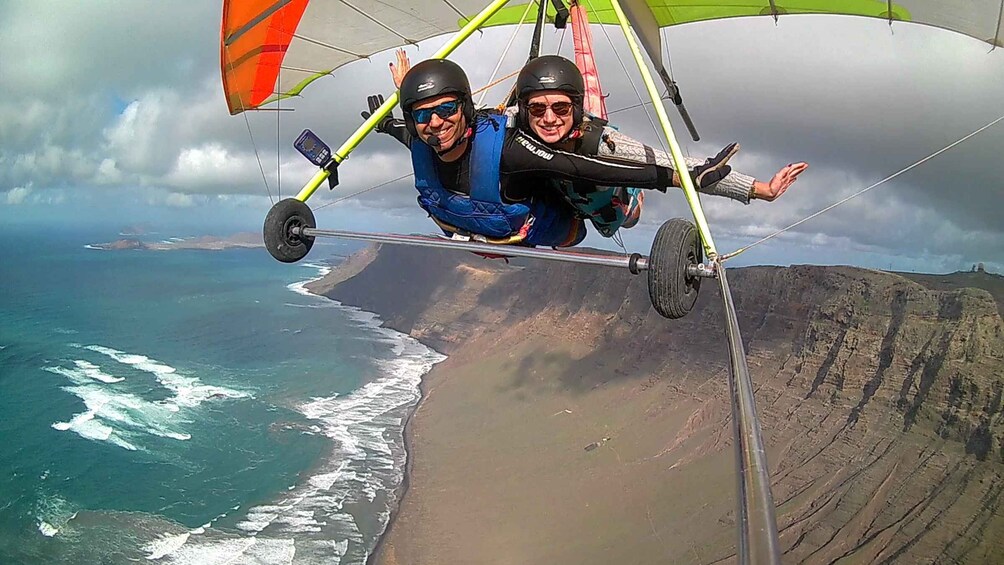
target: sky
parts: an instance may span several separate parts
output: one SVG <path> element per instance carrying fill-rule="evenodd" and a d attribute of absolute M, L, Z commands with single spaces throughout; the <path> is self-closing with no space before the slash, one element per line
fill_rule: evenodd
<path fill-rule="evenodd" d="M 347 66 L 315 82 L 298 98 L 281 102 L 289 111 L 228 115 L 219 72 L 220 4 L 193 2 L 0 0 L 0 222 L 11 225 L 187 225 L 208 232 L 258 230 L 273 198 L 294 194 L 316 170 L 291 147 L 296 136 L 307 126 L 334 147 L 354 131 L 368 94 L 394 91 L 387 67 L 391 51 Z M 1004 109 L 1004 51 L 959 34 L 933 28 L 855 18 L 790 16 L 779 19 L 751 18 L 678 26 L 663 31 L 665 55 L 703 140 L 692 143 L 672 104 L 668 110 L 686 154 L 709 156 L 733 140 L 743 147 L 732 163 L 735 168 L 765 181 L 787 163 L 806 160 L 811 166 L 780 201 L 743 204 L 709 196 L 702 199 L 719 251 L 728 252 L 786 227 L 929 156 L 1002 116 Z M 1004 273 L 1004 184 L 999 169 L 1004 150 L 1003 121 L 885 183 L 735 258 L 735 264 L 850 264 L 873 268 L 941 273 L 967 269 L 982 261 L 993 272 Z M 408 174 L 411 165 L 405 149 L 389 137 L 374 133 L 338 168 L 342 184 L 333 191 L 321 189 L 310 200 L 320 228 L 431 233 L 435 228 L 415 203 L 415 191 L 408 178 L 336 203 L 337 199 Z M 663 143 L 637 93 L 643 88 L 617 28 L 593 28 L 610 120 L 623 132 L 660 148 Z M 513 29 L 488 29 L 455 53 L 476 87 L 487 84 Z M 649 193 L 642 224 L 623 233 L 628 249 L 645 253 L 658 226 L 669 217 L 690 215 L 680 192 Z M 514 72 L 525 59 L 530 32 L 520 30 L 499 74 Z M 542 51 L 571 56 L 571 38 L 548 29 Z M 429 56 L 446 40 L 438 37 L 407 49 L 414 62 Z M 486 103 L 499 103 L 511 81 L 488 91 Z M 585 244 L 615 249 L 613 242 L 591 234 Z"/>

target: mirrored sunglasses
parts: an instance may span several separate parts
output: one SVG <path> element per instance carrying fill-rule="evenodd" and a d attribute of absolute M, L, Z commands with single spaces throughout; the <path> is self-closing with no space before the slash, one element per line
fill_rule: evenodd
<path fill-rule="evenodd" d="M 456 114 L 462 105 L 461 100 L 452 100 L 430 108 L 414 109 L 411 112 L 412 116 L 416 123 L 422 124 L 426 124 L 430 122 L 433 114 L 437 115 L 444 120 Z"/>
<path fill-rule="evenodd" d="M 541 117 L 545 115 L 548 108 L 550 108 L 555 115 L 561 117 L 565 117 L 571 113 L 573 105 L 571 102 L 559 102 L 549 105 L 542 103 L 531 103 L 527 104 L 527 109 L 530 115 L 534 117 Z"/>

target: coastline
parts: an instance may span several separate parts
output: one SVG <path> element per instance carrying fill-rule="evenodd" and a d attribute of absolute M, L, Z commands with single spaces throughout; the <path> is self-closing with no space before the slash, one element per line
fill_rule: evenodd
<path fill-rule="evenodd" d="M 390 564 L 397 563 L 392 556 L 385 555 L 390 534 L 401 513 L 402 507 L 412 482 L 414 456 L 414 418 L 427 396 L 428 379 L 437 369 L 437 363 L 419 377 L 418 390 L 418 397 L 414 405 L 407 409 L 402 430 L 402 442 L 404 453 L 404 467 L 399 485 L 393 491 L 393 502 L 389 505 L 387 521 L 376 538 L 376 542 L 369 551 L 364 565 L 375 565 L 382 562 Z M 325 295 L 333 287 L 361 272 L 376 256 L 376 249 L 370 248 L 351 256 L 341 263 L 316 278 L 303 282 L 301 288 L 305 292 L 336 304 L 340 302 Z M 417 342 L 431 351 L 441 355 L 445 360 L 448 356 L 431 345 L 411 336 Z M 382 320 L 380 326 L 405 335 L 409 334 L 386 326 L 386 321 Z"/>
<path fill-rule="evenodd" d="M 389 537 L 399 517 L 411 484 L 413 469 L 414 440 L 413 435 L 414 427 L 414 417 L 424 401 L 426 397 L 427 378 L 437 369 L 434 368 L 422 376 L 419 386 L 419 399 L 409 412 L 406 418 L 403 433 L 403 441 L 405 457 L 405 467 L 400 485 L 396 489 L 395 502 L 383 531 L 378 537 L 377 541 L 366 560 L 365 565 L 377 565 L 382 562 L 392 565 L 396 565 L 397 561 L 393 556 L 384 554 L 389 548 Z"/>

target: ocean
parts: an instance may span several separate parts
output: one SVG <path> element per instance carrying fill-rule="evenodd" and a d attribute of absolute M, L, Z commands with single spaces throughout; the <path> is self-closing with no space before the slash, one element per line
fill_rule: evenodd
<path fill-rule="evenodd" d="M 117 563 L 152 562 L 170 564 L 258 563 L 262 564 L 363 563 L 387 523 L 404 472 L 403 424 L 419 397 L 419 378 L 444 357 L 405 335 L 382 327 L 377 316 L 307 293 L 303 284 L 324 274 L 354 248 L 352 243 L 318 244 L 303 263 L 280 265 L 262 249 L 147 251 L 93 249 L 90 244 L 118 239 L 118 233 L 93 228 L 42 233 L 0 227 L 0 465 L 0 564 Z M 196 234 L 164 232 L 141 236 L 151 242 Z"/>

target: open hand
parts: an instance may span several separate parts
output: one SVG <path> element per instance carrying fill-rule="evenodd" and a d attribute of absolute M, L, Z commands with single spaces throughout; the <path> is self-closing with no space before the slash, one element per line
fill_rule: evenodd
<path fill-rule="evenodd" d="M 361 112 L 361 115 L 365 121 L 382 106 L 385 101 L 383 95 L 379 94 L 368 96 L 367 103 L 369 110 Z M 391 112 L 385 116 L 375 128 L 377 131 L 384 132 L 387 124 L 393 120 L 393 113 Z"/>
<path fill-rule="evenodd" d="M 410 69 L 410 61 L 404 49 L 402 47 L 396 51 L 397 59 L 397 66 L 392 61 L 389 65 L 392 76 L 395 86 L 399 89 L 404 77 Z"/>
<path fill-rule="evenodd" d="M 765 200 L 769 202 L 777 199 L 794 183 L 802 172 L 808 168 L 808 164 L 804 162 L 799 162 L 785 166 L 767 183 L 759 181 L 755 181 L 753 194 L 755 198 Z"/>

